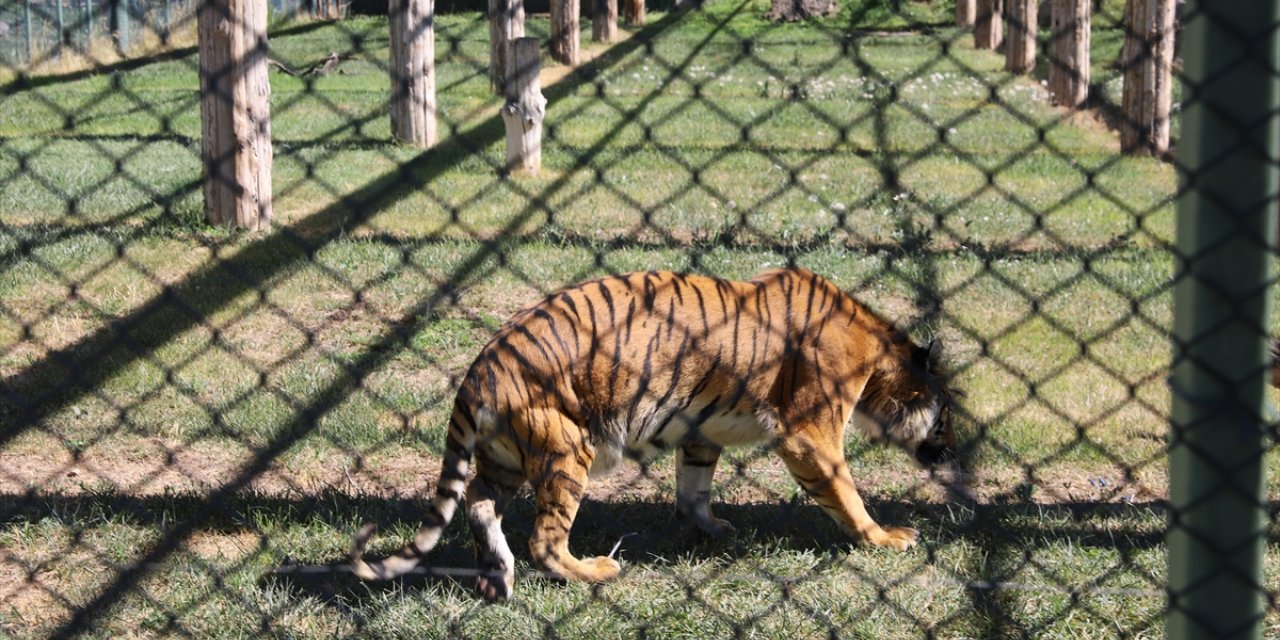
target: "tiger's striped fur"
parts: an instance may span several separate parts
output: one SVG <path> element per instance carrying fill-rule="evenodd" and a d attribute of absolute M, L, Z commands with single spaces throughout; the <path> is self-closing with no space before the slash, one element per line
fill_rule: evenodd
<path fill-rule="evenodd" d="M 644 460 L 670 449 L 677 450 L 677 512 L 705 532 L 717 535 L 733 528 L 710 513 L 709 498 L 714 467 L 723 447 L 769 442 L 805 491 L 851 536 L 868 544 L 903 550 L 916 543 L 916 530 L 878 525 L 866 511 L 843 457 L 844 428 L 849 421 L 869 436 L 899 444 L 927 464 L 947 456 L 955 444 L 950 421 L 951 396 L 938 370 L 939 344 L 920 347 L 828 281 L 805 270 L 769 271 L 743 283 L 674 273 L 634 273 L 589 281 L 559 291 L 512 317 L 479 354 L 461 384 L 452 412 L 436 495 L 416 536 L 402 551 L 381 561 L 367 563 L 361 555 L 373 528 L 367 525 L 357 536 L 352 551 L 353 571 L 364 579 L 387 579 L 410 571 L 436 543 L 464 496 L 483 574 L 476 587 L 489 599 L 505 599 L 513 589 L 515 562 L 500 527 L 503 510 L 519 487 L 530 481 L 535 494 L 536 517 L 529 545 L 534 563 L 563 578 L 595 582 L 615 577 L 620 564 L 608 557 L 580 559 L 569 553 L 568 534 L 590 475 L 605 473 L 624 457 Z M 475 476 L 468 484 L 469 462 L 475 457 Z"/>

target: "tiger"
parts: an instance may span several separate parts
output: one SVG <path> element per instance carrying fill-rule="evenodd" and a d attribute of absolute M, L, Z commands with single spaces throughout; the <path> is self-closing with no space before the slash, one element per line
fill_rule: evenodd
<path fill-rule="evenodd" d="M 537 510 L 527 547 L 533 564 L 554 578 L 597 583 L 617 577 L 622 566 L 612 557 L 578 558 L 570 551 L 569 533 L 591 477 L 600 477 L 626 458 L 644 463 L 674 449 L 676 464 L 675 513 L 682 522 L 709 536 L 723 536 L 736 529 L 711 513 L 710 494 L 716 463 L 725 447 L 764 445 L 777 454 L 799 485 L 854 541 L 904 551 L 917 543 L 917 530 L 879 524 L 869 515 L 844 458 L 844 432 L 849 423 L 872 440 L 897 444 L 927 467 L 955 458 L 956 440 L 952 427 L 952 394 L 940 365 L 941 342 L 918 344 L 828 280 L 805 269 L 788 268 L 763 272 L 744 282 L 671 272 L 642 272 L 609 276 L 566 287 L 519 311 L 496 332 L 461 379 L 449 420 L 437 487 L 415 536 L 401 551 L 376 562 L 362 557 L 376 527 L 366 523 L 355 536 L 350 553 L 351 572 L 364 580 L 386 580 L 411 572 L 436 545 L 464 497 L 479 568 L 475 588 L 490 602 L 513 596 L 515 560 L 502 531 L 502 515 L 518 490 L 529 482 Z"/>

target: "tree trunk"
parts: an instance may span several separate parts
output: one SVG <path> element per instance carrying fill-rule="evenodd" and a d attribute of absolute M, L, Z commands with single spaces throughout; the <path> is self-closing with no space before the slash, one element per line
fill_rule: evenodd
<path fill-rule="evenodd" d="M 1015 73 L 1027 73 L 1034 69 L 1037 50 L 1037 26 L 1038 0 L 1007 0 L 1008 38 L 1005 44 L 1006 70 Z"/>
<path fill-rule="evenodd" d="M 800 21 L 818 17 L 823 17 L 835 14 L 838 10 L 838 6 L 834 0 L 772 0 L 771 8 L 767 15 L 768 19 L 777 22 L 787 22 Z"/>
<path fill-rule="evenodd" d="M 525 34 L 525 15 L 522 0 L 489 0 L 490 24 L 490 73 L 491 87 L 496 94 L 504 95 L 505 79 L 509 76 L 508 57 L 511 43 Z"/>
<path fill-rule="evenodd" d="M 550 0 L 551 16 L 551 31 L 549 45 L 549 51 L 552 59 L 565 65 L 576 66 L 579 62 L 579 26 L 580 4 L 579 0 Z"/>
<path fill-rule="evenodd" d="M 632 25 L 644 25 L 646 20 L 644 0 L 624 0 L 624 18 L 627 24 Z"/>
<path fill-rule="evenodd" d="M 506 130 L 506 167 L 509 172 L 534 175 L 540 170 L 542 127 L 547 102 L 541 91 L 540 80 L 539 49 L 540 44 L 537 38 L 520 38 L 511 43 L 512 73 L 509 77 L 506 103 L 502 112 Z"/>
<path fill-rule="evenodd" d="M 1088 98 L 1088 88 L 1090 77 L 1090 0 L 1055 0 L 1052 11 L 1049 59 L 1049 88 L 1052 105 L 1081 108 Z"/>
<path fill-rule="evenodd" d="M 1123 116 L 1120 128 L 1121 150 L 1126 153 L 1145 153 L 1157 156 L 1169 151 L 1169 118 L 1171 102 L 1172 66 L 1174 43 L 1174 19 L 1175 9 L 1173 0 L 1129 0 L 1126 9 L 1126 39 L 1121 59 L 1124 76 L 1122 104 Z"/>
<path fill-rule="evenodd" d="M 269 228 L 272 217 L 272 152 L 269 101 L 270 90 L 267 61 L 267 4 L 258 0 L 206 0 L 199 5 L 198 38 L 201 96 L 203 183 L 206 218 L 211 224 L 242 227 L 253 230 Z"/>
<path fill-rule="evenodd" d="M 975 48 L 994 50 L 999 48 L 1003 39 L 1003 0 L 977 0 L 974 32 Z"/>
<path fill-rule="evenodd" d="M 390 71 L 392 90 L 390 110 L 392 135 L 395 139 L 422 148 L 429 148 L 437 142 L 434 54 L 433 0 L 390 0 L 389 9 L 390 43 Z"/>
<path fill-rule="evenodd" d="M 613 42 L 617 37 L 618 0 L 595 0 L 594 11 L 592 18 L 593 28 L 593 41 L 607 43 Z"/>
<path fill-rule="evenodd" d="M 955 17 L 956 25 L 960 27 L 970 27 L 974 26 L 976 19 L 976 5 L 975 0 L 956 0 L 955 9 Z"/>

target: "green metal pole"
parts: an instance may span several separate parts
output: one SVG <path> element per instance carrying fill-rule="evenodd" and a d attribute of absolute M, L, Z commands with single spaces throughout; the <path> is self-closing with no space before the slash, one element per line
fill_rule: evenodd
<path fill-rule="evenodd" d="M 32 31 L 31 0 L 24 0 L 24 31 L 27 59 L 27 64 L 30 65 L 34 63 L 34 49 Z"/>
<path fill-rule="evenodd" d="M 1178 161 L 1184 180 L 1178 207 L 1177 249 L 1180 261 L 1174 295 L 1175 356 L 1172 383 L 1173 417 L 1170 449 L 1169 596 L 1167 635 L 1170 640 L 1260 638 L 1263 619 L 1261 568 L 1267 518 L 1263 489 L 1264 417 L 1264 372 L 1267 365 L 1269 286 L 1276 232 L 1278 127 L 1277 37 L 1273 32 L 1280 13 L 1277 0 L 1214 2 L 1188 2 L 1183 44 L 1185 105 Z"/>
<path fill-rule="evenodd" d="M 169 0 L 162 0 L 162 12 L 161 17 L 162 25 L 161 38 L 162 44 L 168 45 L 170 34 L 170 7 Z"/>

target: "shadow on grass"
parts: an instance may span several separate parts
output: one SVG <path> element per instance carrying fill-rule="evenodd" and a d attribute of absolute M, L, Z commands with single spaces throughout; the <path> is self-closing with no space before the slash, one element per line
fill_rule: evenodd
<path fill-rule="evenodd" d="M 416 526 L 425 499 L 356 495 L 330 490 L 314 495 L 280 496 L 242 492 L 213 507 L 206 495 L 196 493 L 138 496 L 103 494 L 65 495 L 0 494 L 0 529 L 20 529 L 50 517 L 76 532 L 105 522 L 123 523 L 169 536 L 184 523 L 200 522 L 197 533 L 232 535 L 248 530 L 262 536 L 261 525 L 290 540 L 305 535 L 301 556 L 289 555 L 290 548 L 275 546 L 264 556 L 256 554 L 232 571 L 257 573 L 256 587 L 263 592 L 284 593 L 293 601 L 314 600 L 362 629 L 385 600 L 410 592 L 425 592 L 432 601 L 444 593 L 481 600 L 472 594 L 475 564 L 463 510 L 455 516 L 438 546 L 423 561 L 422 572 L 385 582 L 363 582 L 347 571 L 344 551 L 357 524 L 375 521 L 383 530 L 375 544 L 382 554 L 397 548 Z M 921 548 L 912 552 L 905 575 L 901 566 L 886 574 L 855 570 L 862 580 L 883 581 L 882 589 L 935 566 L 954 579 L 954 589 L 965 589 L 976 621 L 986 637 L 1033 636 L 1012 615 L 1019 603 L 1004 591 L 972 585 L 1017 581 L 1019 565 L 1042 549 L 1049 553 L 1062 545 L 1118 552 L 1122 558 L 1162 548 L 1166 506 L 1163 502 L 1116 504 L 1073 502 L 1054 504 L 923 504 L 901 501 L 870 501 L 868 505 L 880 522 L 918 527 L 922 536 Z M 728 573 L 748 572 L 766 580 L 804 581 L 804 576 L 778 575 L 768 569 L 770 557 L 791 553 L 816 558 L 814 576 L 863 552 L 872 558 L 884 552 L 857 548 L 810 500 L 715 504 L 716 513 L 739 529 L 726 538 L 712 539 L 686 529 L 673 513 L 673 503 L 664 500 L 622 499 L 616 501 L 588 500 L 581 506 L 571 538 L 572 549 L 584 556 L 607 554 L 621 540 L 619 555 L 629 571 L 670 575 L 698 594 L 702 578 L 671 571 L 671 560 L 708 561 L 711 573 L 696 572 L 717 584 L 716 567 L 736 566 Z M 535 511 L 528 492 L 513 501 L 504 518 L 504 531 L 518 561 L 522 579 L 531 578 L 527 541 Z M 975 563 L 953 568 L 946 559 L 954 546 L 977 550 Z M 180 554 L 168 561 L 218 574 L 221 570 L 210 564 L 191 563 Z M 1280 532 L 1271 531 L 1267 542 L 1280 544 Z M 530 605 L 515 603 L 519 612 Z"/>
<path fill-rule="evenodd" d="M 425 188 L 443 169 L 503 139 L 504 126 L 496 115 L 452 136 L 449 143 L 419 154 L 393 171 L 376 176 L 332 206 L 301 221 L 296 228 L 281 229 L 250 242 L 157 295 L 104 328 L 64 348 L 50 350 L 43 358 L 0 382 L 0 447 L 30 430 L 46 430 L 45 420 L 81 397 L 100 397 L 100 389 L 114 374 L 135 363 L 156 363 L 156 351 L 184 334 L 207 324 L 207 319 L 248 292 L 264 296 L 271 279 L 311 259 L 320 248 L 343 235 L 345 228 L 364 222 L 417 189 Z M 484 266 L 503 249 L 493 242 L 485 242 L 457 266 L 436 291 L 415 303 L 405 323 L 354 361 L 340 363 L 350 375 L 319 390 L 293 411 L 292 418 L 233 475 L 202 498 L 186 517 L 168 521 L 174 523 L 152 544 L 139 550 L 140 558 L 96 594 L 77 605 L 71 618 L 50 634 L 54 638 L 73 637 L 93 628 L 97 619 L 133 591 L 151 570 L 180 548 L 189 537 L 235 509 L 240 494 L 282 454 L 316 428 L 321 419 L 361 387 L 355 381 L 382 367 L 409 343 L 415 319 L 428 317 L 451 300 L 452 291 L 484 273 Z M 573 93 L 601 69 L 617 63 L 630 53 L 652 46 L 653 39 L 681 20 L 684 14 L 671 14 L 652 23 L 543 92 L 551 103 Z M 570 185 L 564 177 L 535 192 L 513 183 L 529 204 L 511 218 L 508 233 L 549 208 L 547 202 Z M 686 68 L 733 15 L 729 16 L 673 67 L 678 72 Z M 606 149 L 626 125 L 625 121 L 581 156 L 583 163 Z M 496 179 L 502 173 L 499 158 L 492 159 Z M 643 109 L 654 97 L 648 97 L 636 109 Z M 0 518 L 11 518 L 6 508 Z"/>

